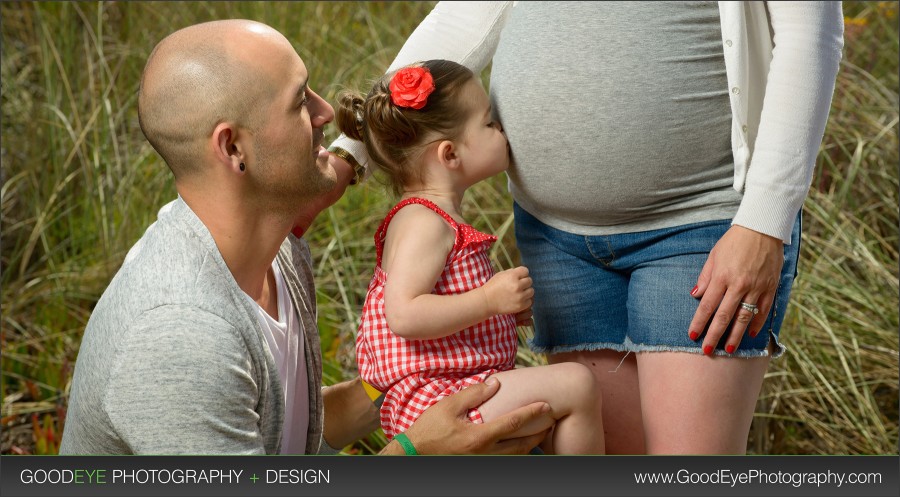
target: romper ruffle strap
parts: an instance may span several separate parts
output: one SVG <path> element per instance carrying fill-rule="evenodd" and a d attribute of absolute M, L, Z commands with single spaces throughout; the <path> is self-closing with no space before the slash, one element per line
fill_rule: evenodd
<path fill-rule="evenodd" d="M 392 219 L 400 209 L 409 205 L 416 204 L 424 206 L 435 212 L 448 222 L 457 234 L 459 233 L 459 224 L 448 214 L 434 203 L 426 199 L 416 197 L 412 197 L 401 201 L 391 209 L 375 233 L 374 238 L 376 249 L 377 258 L 376 263 L 380 267 L 382 263 L 382 258 L 384 241 L 386 237 L 388 227 Z"/>

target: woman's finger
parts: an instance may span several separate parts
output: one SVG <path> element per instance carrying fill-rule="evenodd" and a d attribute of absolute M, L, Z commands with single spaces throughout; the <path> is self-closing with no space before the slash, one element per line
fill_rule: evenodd
<path fill-rule="evenodd" d="M 727 340 L 725 346 L 725 351 L 729 354 L 734 353 L 738 348 L 741 341 L 750 324 L 760 312 L 758 305 L 759 296 L 757 292 L 752 292 L 745 295 L 740 301 L 736 312 L 729 328 Z"/>
<path fill-rule="evenodd" d="M 726 291 L 725 286 L 713 281 L 706 289 L 701 299 L 697 309 L 689 326 L 689 336 L 691 340 L 697 340 L 701 335 L 715 312 L 718 308 Z"/>
<path fill-rule="evenodd" d="M 754 318 L 751 322 L 748 328 L 748 333 L 751 338 L 756 337 L 762 329 L 774 304 L 775 289 L 774 289 L 761 295 L 758 300 L 759 313 Z"/>
<path fill-rule="evenodd" d="M 716 347 L 728 328 L 738 308 L 742 296 L 744 292 L 739 290 L 729 289 L 718 303 L 717 309 L 712 317 L 705 337 L 702 346 L 704 354 L 708 356 L 712 355 Z"/>

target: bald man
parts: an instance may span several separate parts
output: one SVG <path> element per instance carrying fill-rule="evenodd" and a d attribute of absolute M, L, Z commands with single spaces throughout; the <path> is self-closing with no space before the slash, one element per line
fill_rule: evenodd
<path fill-rule="evenodd" d="M 378 427 L 378 412 L 357 380 L 321 389 L 321 363 L 310 252 L 305 241 L 290 233 L 304 230 L 318 213 L 342 195 L 353 173 L 344 161 L 335 160 L 322 146 L 324 126 L 334 118 L 333 108 L 308 86 L 309 72 L 289 41 L 270 27 L 253 21 L 229 20 L 200 24 L 177 31 L 161 41 L 150 55 L 142 77 L 138 106 L 141 129 L 174 174 L 178 198 L 161 209 L 157 220 L 127 254 L 124 263 L 100 299 L 86 327 L 74 373 L 60 454 L 315 454 L 326 444 L 339 448 Z M 541 435 L 507 441 L 508 434 L 550 408 L 539 402 L 485 425 L 469 424 L 466 413 L 498 390 L 496 382 L 466 389 L 430 408 L 406 434 L 420 453 L 523 453 L 540 442 Z M 392 441 L 383 453 L 403 454 L 404 448 Z"/>

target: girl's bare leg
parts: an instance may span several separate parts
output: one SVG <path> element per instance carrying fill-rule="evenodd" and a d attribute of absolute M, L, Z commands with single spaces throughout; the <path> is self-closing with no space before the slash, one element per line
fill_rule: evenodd
<path fill-rule="evenodd" d="M 501 384 L 500 390 L 478 409 L 486 422 L 502 414 L 532 402 L 545 401 L 551 406 L 551 415 L 556 422 L 550 443 L 542 446 L 547 451 L 559 454 L 603 454 L 605 449 L 603 426 L 594 378 L 588 369 L 577 363 L 566 363 L 554 365 L 524 368 L 501 372 L 493 375 Z M 523 427 L 518 436 L 544 431 L 549 425 L 544 419 Z"/>

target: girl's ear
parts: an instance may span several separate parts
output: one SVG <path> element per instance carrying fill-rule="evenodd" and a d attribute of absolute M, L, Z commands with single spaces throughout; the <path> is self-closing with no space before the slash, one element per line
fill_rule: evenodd
<path fill-rule="evenodd" d="M 444 140 L 439 143 L 437 149 L 438 160 L 441 165 L 446 168 L 452 170 L 458 169 L 461 165 L 461 160 L 457 149 L 454 143 L 450 140 Z"/>

